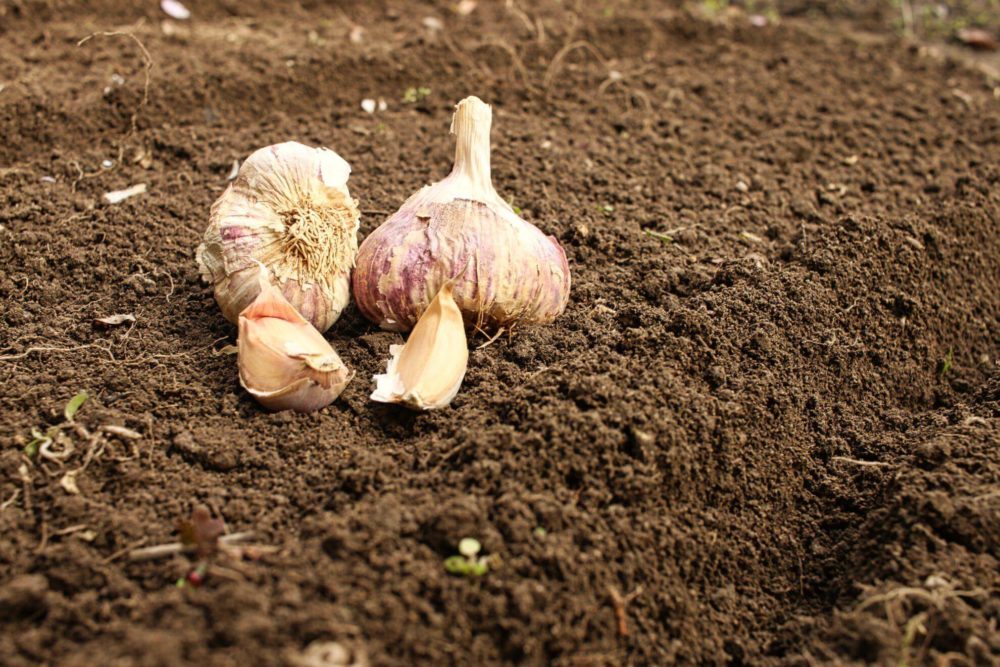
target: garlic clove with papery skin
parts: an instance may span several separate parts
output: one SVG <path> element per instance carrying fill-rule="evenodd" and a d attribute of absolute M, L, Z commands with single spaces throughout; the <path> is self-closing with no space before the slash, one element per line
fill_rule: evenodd
<path fill-rule="evenodd" d="M 570 290 L 570 272 L 565 253 L 558 241 L 519 217 L 494 189 L 491 181 L 490 152 L 491 107 L 475 97 L 469 97 L 457 104 L 451 131 L 456 137 L 455 166 L 446 178 L 415 193 L 385 222 L 366 238 L 359 248 L 352 284 L 355 300 L 363 315 L 388 330 L 406 331 L 411 328 L 443 284 L 454 279 L 454 298 L 468 325 L 488 330 L 551 322 L 566 309 Z"/>
<path fill-rule="evenodd" d="M 430 410 L 448 406 L 458 392 L 467 369 L 468 349 L 463 317 L 453 297 L 453 281 L 448 281 L 440 290 L 418 321 L 405 344 L 390 346 L 391 357 L 385 374 L 375 376 L 376 388 L 371 397 L 373 401 L 402 404 L 413 409 Z"/>
<path fill-rule="evenodd" d="M 351 167 L 337 153 L 325 148 L 314 148 L 295 142 L 286 142 L 256 150 L 240 167 L 236 178 L 212 206 L 209 225 L 196 255 L 203 279 L 214 286 L 215 297 L 226 318 L 234 323 L 259 292 L 258 262 L 266 266 L 272 283 L 278 287 L 293 307 L 322 332 L 337 319 L 350 298 L 350 274 L 355 261 L 360 213 L 346 186 Z"/>
<path fill-rule="evenodd" d="M 262 286 L 256 299 L 239 315 L 238 360 L 241 385 L 263 406 L 273 411 L 292 410 L 299 412 L 310 412 L 322 409 L 338 397 L 353 376 L 327 341 L 284 297 L 279 289 L 261 280 Z"/>

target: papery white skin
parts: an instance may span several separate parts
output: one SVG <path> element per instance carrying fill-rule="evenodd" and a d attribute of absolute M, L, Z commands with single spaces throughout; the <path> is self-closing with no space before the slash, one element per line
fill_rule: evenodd
<path fill-rule="evenodd" d="M 331 346 L 316 329 L 298 313 L 277 288 L 263 282 L 257 298 L 239 315 L 238 358 L 241 385 L 263 406 L 274 411 L 289 410 L 309 412 L 321 409 L 337 398 L 353 377 Z"/>
<path fill-rule="evenodd" d="M 463 317 L 453 297 L 453 282 L 449 281 L 440 290 L 418 321 L 404 345 L 391 345 L 387 373 L 374 376 L 376 388 L 371 397 L 373 401 L 402 404 L 414 409 L 429 410 L 448 406 L 457 394 L 467 369 L 468 350 Z"/>
<path fill-rule="evenodd" d="M 270 274 L 270 280 L 293 306 L 320 331 L 324 331 L 336 321 L 350 297 L 350 273 L 355 261 L 360 213 L 347 188 L 350 166 L 337 153 L 325 148 L 313 148 L 293 141 L 258 149 L 243 163 L 236 178 L 212 207 L 209 225 L 196 254 L 203 279 L 213 285 L 216 299 L 226 318 L 234 322 L 259 293 L 257 263 L 264 263 Z"/>
<path fill-rule="evenodd" d="M 490 140 L 491 108 L 476 97 L 470 97 L 457 104 L 451 132 L 457 135 L 455 165 L 448 177 L 413 194 L 395 214 L 367 237 L 359 249 L 353 281 L 354 296 L 361 313 L 384 328 L 401 331 L 410 330 L 439 289 L 449 280 L 455 280 L 455 300 L 467 323 L 483 329 L 512 328 L 522 324 L 550 322 L 563 312 L 569 299 L 570 275 L 565 253 L 555 238 L 544 234 L 536 227 L 521 219 L 493 188 L 490 178 Z"/>

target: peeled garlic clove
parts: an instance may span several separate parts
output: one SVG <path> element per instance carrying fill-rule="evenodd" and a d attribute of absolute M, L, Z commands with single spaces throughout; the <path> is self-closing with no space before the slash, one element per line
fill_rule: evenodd
<path fill-rule="evenodd" d="M 241 384 L 263 406 L 274 411 L 291 410 L 299 412 L 309 412 L 321 409 L 338 397 L 353 376 L 330 345 L 316 329 L 300 315 L 276 287 L 264 283 L 254 301 L 239 315 L 238 360 Z"/>
<path fill-rule="evenodd" d="M 565 252 L 557 240 L 520 218 L 493 188 L 490 173 L 490 130 L 492 115 L 490 107 L 474 96 L 457 104 L 451 131 L 457 138 L 454 168 L 448 177 L 413 194 L 394 215 L 365 239 L 359 250 L 353 280 L 354 297 L 362 314 L 386 329 L 404 331 L 414 326 L 431 299 L 446 281 L 455 279 L 454 298 L 467 323 L 485 329 L 512 328 L 519 325 L 550 322 L 563 312 L 569 300 L 570 274 Z"/>
<path fill-rule="evenodd" d="M 213 284 L 216 299 L 226 318 L 234 322 L 259 293 L 258 262 L 267 267 L 271 282 L 279 288 L 289 303 L 321 332 L 333 325 L 350 297 L 350 274 L 355 261 L 360 213 L 346 186 L 351 167 L 338 155 L 327 148 L 314 148 L 290 141 L 257 150 L 241 165 L 237 177 L 211 208 L 210 223 L 196 254 L 204 281 Z"/>
<path fill-rule="evenodd" d="M 375 376 L 376 388 L 370 398 L 376 402 L 399 403 L 415 409 L 430 410 L 447 406 L 458 392 L 467 369 L 468 351 L 463 316 L 454 299 L 452 282 L 446 282 L 418 321 L 404 345 L 393 345 L 390 349 L 391 357 L 385 374 Z"/>

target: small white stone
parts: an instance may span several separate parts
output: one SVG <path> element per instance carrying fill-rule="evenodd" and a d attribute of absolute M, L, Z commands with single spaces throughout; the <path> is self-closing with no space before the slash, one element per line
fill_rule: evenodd
<path fill-rule="evenodd" d="M 189 10 L 180 2 L 177 0 L 161 0 L 160 5 L 162 10 L 170 17 L 179 20 L 186 20 L 190 18 L 191 14 Z"/>
<path fill-rule="evenodd" d="M 371 114 L 375 112 L 376 108 L 376 101 L 370 98 L 366 98 L 361 101 L 361 108 L 367 113 Z"/>
<path fill-rule="evenodd" d="M 439 18 L 431 16 L 423 18 L 422 24 L 428 29 L 435 32 L 444 29 L 444 23 Z"/>

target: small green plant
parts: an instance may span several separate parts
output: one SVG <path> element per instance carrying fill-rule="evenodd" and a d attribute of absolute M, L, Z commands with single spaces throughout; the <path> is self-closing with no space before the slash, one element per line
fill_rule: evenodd
<path fill-rule="evenodd" d="M 86 391 L 81 391 L 72 397 L 64 408 L 64 423 L 49 427 L 44 433 L 39 428 L 32 428 L 31 432 L 32 438 L 23 449 L 25 455 L 30 458 L 34 458 L 42 447 L 50 445 L 62 430 L 66 422 L 72 423 L 76 414 L 89 397 Z"/>
<path fill-rule="evenodd" d="M 522 209 L 518 206 L 513 203 L 514 202 L 513 195 L 508 199 L 508 203 L 512 209 L 518 216 L 522 215 Z"/>
<path fill-rule="evenodd" d="M 460 555 L 454 555 L 445 559 L 444 568 L 449 574 L 468 577 L 481 577 L 489 571 L 491 558 L 477 555 L 481 552 L 481 543 L 474 538 L 466 537 L 459 542 L 458 549 Z"/>
<path fill-rule="evenodd" d="M 422 86 L 418 87 L 409 87 L 404 93 L 402 100 L 404 103 L 413 104 L 420 102 L 431 94 L 431 89 L 427 87 Z"/>
<path fill-rule="evenodd" d="M 939 363 L 939 377 L 943 380 L 946 374 L 952 370 L 953 366 L 953 347 L 949 347 L 949 348 L 943 359 Z"/>
<path fill-rule="evenodd" d="M 598 206 L 598 211 L 602 213 L 607 216 L 614 212 L 614 206 L 610 204 L 602 204 Z"/>
<path fill-rule="evenodd" d="M 669 234 L 658 232 L 651 230 L 643 230 L 646 235 L 659 240 L 664 244 L 671 244 L 673 241 L 673 237 Z"/>
<path fill-rule="evenodd" d="M 538 526 L 534 528 L 533 533 L 535 537 L 541 539 L 547 537 L 547 531 L 543 526 Z"/>

